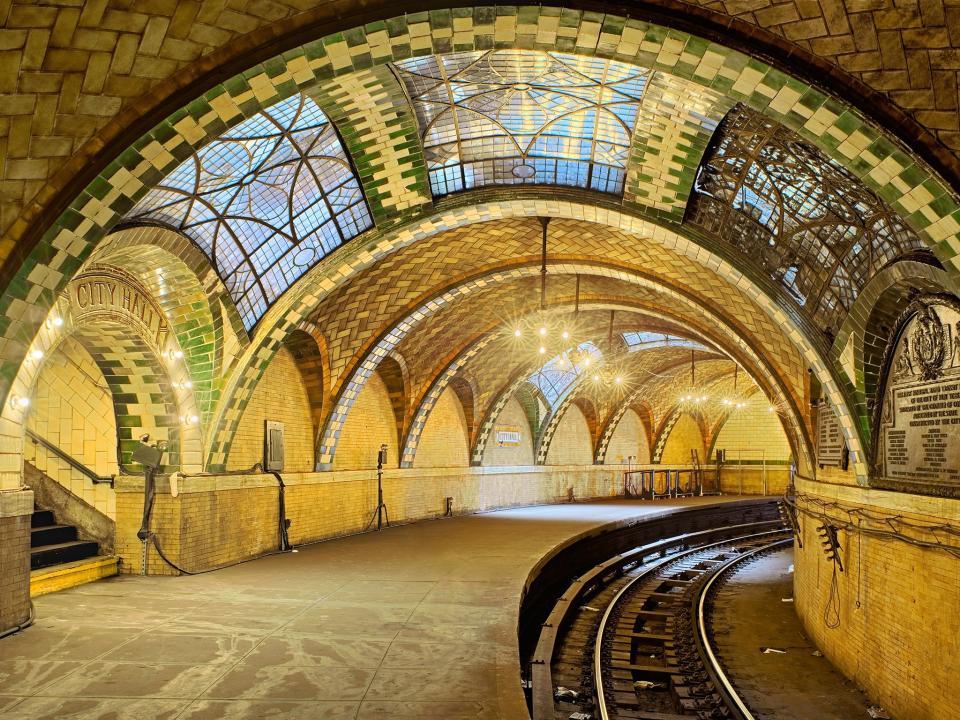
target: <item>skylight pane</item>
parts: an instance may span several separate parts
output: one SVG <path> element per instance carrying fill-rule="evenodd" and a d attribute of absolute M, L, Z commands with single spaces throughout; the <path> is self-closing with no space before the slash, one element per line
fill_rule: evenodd
<path fill-rule="evenodd" d="M 528 50 L 495 50 L 413 58 L 393 64 L 412 100 L 418 119 L 433 193 L 438 196 L 485 185 L 506 184 L 552 184 L 587 188 L 616 194 L 622 192 L 629 148 L 648 74 L 646 69 L 610 60 Z"/>
<path fill-rule="evenodd" d="M 528 378 L 528 382 L 537 387 L 551 408 L 555 410 L 589 362 L 594 363 L 599 361 L 602 355 L 599 349 L 592 342 L 585 342 L 552 358 Z"/>
<path fill-rule="evenodd" d="M 172 226 L 192 239 L 205 252 L 225 283 L 249 331 L 269 307 L 292 284 L 336 247 L 373 226 L 371 216 L 342 144 L 328 119 L 314 101 L 300 94 L 284 100 L 239 124 L 174 169 L 162 183 L 150 191 L 129 214 L 127 220 L 150 220 Z"/>

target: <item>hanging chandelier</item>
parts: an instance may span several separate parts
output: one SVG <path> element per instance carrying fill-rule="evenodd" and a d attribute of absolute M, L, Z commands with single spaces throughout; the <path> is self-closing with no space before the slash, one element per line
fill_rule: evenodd
<path fill-rule="evenodd" d="M 705 389 L 697 385 L 696 377 L 695 350 L 691 348 L 690 355 L 690 386 L 686 393 L 680 396 L 679 402 L 690 407 L 701 407 L 710 399 Z"/>
<path fill-rule="evenodd" d="M 622 363 L 610 362 L 618 355 L 612 339 L 613 312 L 611 316 L 607 347 L 601 351 L 589 337 L 583 326 L 580 315 L 580 275 L 576 275 L 574 306 L 572 312 L 548 308 L 548 229 L 550 218 L 542 216 L 539 220 L 542 227 L 539 301 L 537 310 L 513 322 L 504 332 L 509 338 L 516 354 L 532 365 L 542 368 L 548 365 L 553 369 L 573 373 L 596 392 L 602 389 L 627 387 L 626 376 L 620 367 Z"/>
<path fill-rule="evenodd" d="M 722 400 L 722 404 L 728 412 L 734 412 L 746 408 L 749 402 L 746 396 L 740 394 L 738 390 L 738 375 L 739 365 L 734 361 L 733 376 L 733 390 Z"/>

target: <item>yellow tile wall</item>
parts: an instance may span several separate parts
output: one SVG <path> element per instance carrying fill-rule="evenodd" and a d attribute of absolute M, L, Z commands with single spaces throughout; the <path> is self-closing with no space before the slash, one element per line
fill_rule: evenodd
<path fill-rule="evenodd" d="M 650 462 L 650 452 L 645 430 L 639 417 L 634 410 L 626 410 L 609 441 L 605 461 L 607 465 L 618 464 L 627 462 L 627 458 L 632 456 L 636 457 L 635 463 L 645 464 Z"/>
<path fill-rule="evenodd" d="M 777 413 L 769 411 L 767 406 L 762 403 L 753 402 L 743 409 L 732 414 L 720 430 L 713 448 L 727 449 L 727 462 L 735 462 L 741 458 L 745 461 L 759 461 L 763 459 L 770 461 L 787 461 L 791 459 L 792 454 L 788 440 Z"/>
<path fill-rule="evenodd" d="M 528 421 L 523 409 L 514 397 L 504 407 L 496 421 L 494 428 L 485 450 L 483 461 L 485 466 L 528 466 L 533 464 L 534 456 Z M 519 429 L 521 433 L 521 441 L 519 445 L 499 447 L 496 443 L 496 432 L 498 426 L 511 426 Z"/>
<path fill-rule="evenodd" d="M 689 465 L 691 461 L 691 449 L 697 449 L 700 459 L 704 459 L 704 440 L 699 425 L 689 414 L 683 414 L 674 425 L 664 447 L 661 459 L 661 464 L 672 464 Z"/>
<path fill-rule="evenodd" d="M 387 388 L 379 374 L 375 372 L 365 384 L 349 413 L 341 433 L 333 463 L 333 470 L 348 469 L 368 469 L 376 467 L 379 447 L 383 443 L 388 444 L 388 460 L 386 466 L 392 468 L 398 466 L 398 434 L 392 406 Z"/>
<path fill-rule="evenodd" d="M 590 430 L 587 421 L 582 412 L 577 406 L 571 404 L 560 420 L 552 439 L 546 461 L 546 465 L 590 465 L 593 461 L 593 450 Z"/>
<path fill-rule="evenodd" d="M 188 478 L 178 499 L 170 496 L 166 479 L 160 477 L 151 526 L 167 556 L 186 570 L 195 571 L 255 556 L 278 548 L 278 491 L 272 476 Z M 395 523 L 443 516 L 446 496 L 453 498 L 453 511 L 458 514 L 515 506 L 566 501 L 570 494 L 579 499 L 610 496 L 623 489 L 618 469 L 601 466 L 561 466 L 553 467 L 506 468 L 390 469 L 384 472 L 383 489 L 390 520 Z M 376 471 L 363 470 L 285 475 L 287 517 L 290 521 L 290 541 L 298 544 L 367 530 L 377 499 Z M 136 537 L 142 514 L 142 480 L 125 476 L 117 485 L 117 525 L 116 552 L 121 558 L 121 573 L 140 573 L 141 544 Z M 148 574 L 176 574 L 151 547 L 148 553 Z"/>
<path fill-rule="evenodd" d="M 106 380 L 93 360 L 80 343 L 68 338 L 55 352 L 43 361 L 44 365 L 38 377 L 27 420 L 27 427 L 63 450 L 99 474 L 109 475 L 117 472 L 117 432 L 112 397 Z"/>
<path fill-rule="evenodd" d="M 414 463 L 415 467 L 439 468 L 444 467 L 464 467 L 469 465 L 468 432 L 465 415 L 460 400 L 452 388 L 448 386 L 437 401 L 427 420 L 420 438 Z"/>
<path fill-rule="evenodd" d="M 29 429 L 55 445 L 101 476 L 117 474 L 117 431 L 112 398 L 105 379 L 93 359 L 77 341 L 68 338 L 44 362 L 35 387 L 26 424 Z M 68 489 L 71 493 L 110 518 L 116 518 L 116 499 L 113 490 L 107 484 L 95 484 L 56 455 L 26 438 L 24 444 L 24 459 Z"/>
<path fill-rule="evenodd" d="M 284 422 L 285 472 L 305 472 L 314 470 L 314 434 L 307 392 L 293 357 L 285 348 L 281 347 L 257 384 L 239 423 L 228 460 L 228 468 L 243 469 L 263 460 L 264 436 L 264 423 L 266 419 Z"/>
<path fill-rule="evenodd" d="M 917 547 L 909 544 L 841 531 L 839 536 L 844 572 L 837 574 L 839 627 L 828 628 L 823 619 L 831 596 L 833 565 L 825 559 L 817 533 L 817 519 L 800 517 L 805 548 L 795 551 L 794 603 L 808 633 L 828 658 L 845 674 L 867 690 L 871 700 L 885 707 L 896 720 L 955 720 L 960 717 L 956 699 L 960 686 L 960 645 L 955 641 L 960 634 L 960 561 L 945 552 Z M 798 482 L 801 491 L 832 502 L 840 496 L 847 507 L 861 507 L 922 522 L 960 521 L 960 501 L 865 490 L 861 488 L 829 487 L 813 482 Z M 921 504 L 925 512 L 916 512 Z"/>

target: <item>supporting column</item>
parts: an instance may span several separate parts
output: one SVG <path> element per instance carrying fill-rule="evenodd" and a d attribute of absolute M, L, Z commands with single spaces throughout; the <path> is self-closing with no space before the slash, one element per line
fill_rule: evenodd
<path fill-rule="evenodd" d="M 0 633 L 25 622 L 30 614 L 30 536 L 34 499 L 33 490 L 25 489 L 0 490 Z"/>

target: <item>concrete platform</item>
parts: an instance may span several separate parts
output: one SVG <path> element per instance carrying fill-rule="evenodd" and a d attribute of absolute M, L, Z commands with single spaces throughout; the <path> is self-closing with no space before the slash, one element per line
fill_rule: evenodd
<path fill-rule="evenodd" d="M 531 568 L 557 545 L 603 524 L 740 498 L 728 497 L 649 502 L 615 501 L 532 507 L 416 524 L 305 547 L 297 553 L 274 556 L 205 575 L 181 578 L 121 576 L 36 599 L 36 625 L 0 642 L 0 715 L 7 719 L 125 718 L 310 718 L 520 719 L 527 716 L 519 681 L 517 626 L 520 596 Z"/>

